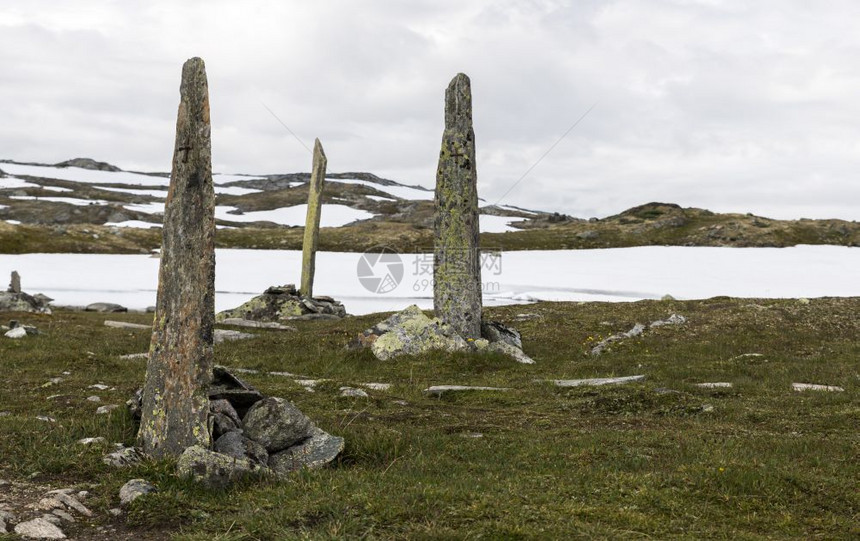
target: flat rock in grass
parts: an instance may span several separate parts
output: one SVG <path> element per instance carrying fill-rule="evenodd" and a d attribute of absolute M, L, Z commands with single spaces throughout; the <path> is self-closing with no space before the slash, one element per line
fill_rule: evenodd
<path fill-rule="evenodd" d="M 104 437 L 86 437 L 88 438 L 83 438 L 77 441 L 78 444 L 83 445 L 87 445 L 100 444 L 106 441 Z"/>
<path fill-rule="evenodd" d="M 127 505 L 136 499 L 144 495 L 157 492 L 156 487 L 143 479 L 133 479 L 124 484 L 121 488 L 119 492 L 120 501 L 123 506 Z"/>
<path fill-rule="evenodd" d="M 503 342 L 509 344 L 518 349 L 522 350 L 521 334 L 516 329 L 507 326 L 499 322 L 491 321 L 484 321 L 481 325 L 481 331 L 482 337 L 492 343 Z"/>
<path fill-rule="evenodd" d="M 362 383 L 360 385 L 368 389 L 376 391 L 388 391 L 393 385 L 389 383 Z"/>
<path fill-rule="evenodd" d="M 793 390 L 798 392 L 805 391 L 812 391 L 835 392 L 844 392 L 844 388 L 837 386 L 824 385 L 820 384 L 797 383 L 793 383 L 792 386 Z"/>
<path fill-rule="evenodd" d="M 369 396 L 367 392 L 361 389 L 351 387 L 345 386 L 340 388 L 340 397 L 364 398 L 368 398 Z"/>
<path fill-rule="evenodd" d="M 115 409 L 119 407 L 119 405 L 115 404 L 109 404 L 107 405 L 101 406 L 96 410 L 96 414 L 108 414 Z"/>
<path fill-rule="evenodd" d="M 133 354 L 128 354 L 120 355 L 120 359 L 127 360 L 135 360 L 140 359 L 144 360 L 148 358 L 149 354 L 150 353 L 135 353 Z"/>
<path fill-rule="evenodd" d="M 259 466 L 244 458 L 237 458 L 206 449 L 201 446 L 196 445 L 187 448 L 178 459 L 177 466 L 177 472 L 180 477 L 189 478 L 210 488 L 223 489 L 233 482 L 259 471 Z"/>
<path fill-rule="evenodd" d="M 313 469 L 321 467 L 329 463 L 337 457 L 340 452 L 344 449 L 345 443 L 343 438 L 331 435 L 317 427 L 313 427 L 311 436 L 299 444 L 278 453 L 271 455 L 269 459 L 269 467 L 275 474 L 283 476 L 303 468 Z"/>
<path fill-rule="evenodd" d="M 506 388 L 483 386 L 446 385 L 440 385 L 438 386 L 432 386 L 422 391 L 426 394 L 433 396 L 441 396 L 444 394 L 454 392 L 483 391 L 508 391 L 512 389 Z"/>
<path fill-rule="evenodd" d="M 227 341 L 234 341 L 254 338 L 255 334 L 245 333 L 239 331 L 223 329 L 214 329 L 214 343 L 217 344 Z"/>
<path fill-rule="evenodd" d="M 646 379 L 646 375 L 637 375 L 633 376 L 606 378 L 597 378 L 566 380 L 551 380 L 556 386 L 563 387 L 596 386 L 624 384 L 642 381 Z"/>
<path fill-rule="evenodd" d="M 22 327 L 16 327 L 6 332 L 4 336 L 8 338 L 17 339 L 22 338 L 27 336 L 26 330 Z"/>
<path fill-rule="evenodd" d="M 87 305 L 84 310 L 90 312 L 113 313 L 128 312 L 128 309 L 118 304 L 110 303 L 98 302 Z"/>
<path fill-rule="evenodd" d="M 105 320 L 104 323 L 105 326 L 113 328 L 128 329 L 151 329 L 151 325 L 139 324 L 121 321 Z"/>
<path fill-rule="evenodd" d="M 730 388 L 734 385 L 730 382 L 705 382 L 696 384 L 694 385 L 697 387 L 709 389 Z"/>
<path fill-rule="evenodd" d="M 250 408 L 243 419 L 243 429 L 246 436 L 264 446 L 269 453 L 274 453 L 288 448 L 311 436 L 313 425 L 309 418 L 292 404 L 283 398 L 271 397 L 259 401 Z"/>
<path fill-rule="evenodd" d="M 246 437 L 240 431 L 226 432 L 216 440 L 212 450 L 236 458 L 248 459 L 256 463 L 263 465 L 267 465 L 269 455 L 265 448 L 260 444 Z"/>
<path fill-rule="evenodd" d="M 268 329 L 290 331 L 296 331 L 297 329 L 291 326 L 281 324 L 276 322 L 256 321 L 239 318 L 225 318 L 219 322 L 220 324 L 251 328 Z"/>
<path fill-rule="evenodd" d="M 59 501 L 68 508 L 77 512 L 87 517 L 91 517 L 94 514 L 73 495 L 71 494 L 72 490 L 70 489 L 62 489 L 60 490 L 54 490 L 47 493 Z"/>
<path fill-rule="evenodd" d="M 65 539 L 66 535 L 57 525 L 53 524 L 44 518 L 39 517 L 19 524 L 15 526 L 14 532 L 22 537 L 30 539 Z"/>

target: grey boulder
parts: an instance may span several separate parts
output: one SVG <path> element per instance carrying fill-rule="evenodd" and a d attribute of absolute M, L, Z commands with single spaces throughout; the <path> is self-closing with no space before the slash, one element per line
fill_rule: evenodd
<path fill-rule="evenodd" d="M 155 487 L 144 479 L 133 479 L 129 481 L 121 488 L 119 493 L 121 505 L 127 505 L 139 497 L 157 491 Z"/>
<path fill-rule="evenodd" d="M 85 311 L 91 312 L 112 313 L 124 312 L 128 312 L 127 308 L 117 304 L 111 303 L 98 302 L 90 304 L 85 307 Z"/>
<path fill-rule="evenodd" d="M 233 482 L 251 474 L 258 472 L 259 467 L 247 459 L 233 457 L 206 449 L 197 445 L 186 448 L 177 462 L 177 472 L 180 477 L 191 479 L 210 488 L 225 488 Z"/>
<path fill-rule="evenodd" d="M 245 435 L 259 443 L 270 453 L 275 453 L 292 446 L 311 436 L 313 425 L 309 418 L 288 401 L 282 398 L 270 397 L 259 401 L 249 409 L 243 420 L 243 427 Z"/>
<path fill-rule="evenodd" d="M 213 447 L 214 451 L 223 454 L 236 458 L 249 459 L 253 462 L 263 465 L 267 465 L 269 455 L 265 448 L 260 444 L 246 437 L 239 431 L 232 431 L 224 434 L 216 440 Z"/>

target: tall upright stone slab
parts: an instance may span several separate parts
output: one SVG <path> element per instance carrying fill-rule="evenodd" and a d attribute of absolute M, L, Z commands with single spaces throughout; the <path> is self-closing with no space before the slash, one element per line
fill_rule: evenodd
<path fill-rule="evenodd" d="M 482 310 L 479 241 L 479 223 L 474 131 L 472 121 L 472 102 L 469 78 L 461 72 L 450 83 L 445 94 L 445 124 L 436 178 L 434 234 L 434 309 L 437 315 L 463 338 L 480 338 Z"/>
<path fill-rule="evenodd" d="M 157 304 L 145 381 L 139 442 L 144 451 L 153 457 L 178 456 L 189 446 L 200 445 L 209 449 L 211 440 L 207 425 L 209 408 L 208 389 L 212 377 L 213 353 L 215 251 L 214 193 L 211 166 L 210 117 L 207 77 L 203 60 L 193 57 L 183 65 L 171 179 L 165 206 Z"/>
<path fill-rule="evenodd" d="M 315 270 L 315 258 L 318 245 L 321 210 L 321 196 L 324 185 L 327 163 L 327 159 L 318 137 L 314 146 L 312 172 L 309 187 L 306 221 L 303 240 L 303 248 L 302 271 L 300 289 L 301 296 L 313 297 L 313 285 Z"/>

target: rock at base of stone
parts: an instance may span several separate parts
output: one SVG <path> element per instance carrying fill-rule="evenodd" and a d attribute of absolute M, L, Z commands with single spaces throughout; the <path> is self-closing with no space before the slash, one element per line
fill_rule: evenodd
<path fill-rule="evenodd" d="M 239 431 L 232 431 L 226 433 L 217 439 L 213 448 L 216 452 L 236 458 L 248 459 L 263 466 L 267 465 L 268 461 L 269 455 L 265 448 L 260 444 L 246 437 Z"/>
<path fill-rule="evenodd" d="M 415 304 L 393 315 L 384 321 L 361 334 L 358 340 L 361 345 L 369 345 L 376 358 L 385 361 L 401 355 L 416 355 L 435 350 L 452 352 L 457 351 L 466 351 L 470 349 L 466 340 L 456 334 L 451 327 L 443 323 L 440 319 L 427 317 Z"/>
<path fill-rule="evenodd" d="M 263 394 L 246 382 L 232 374 L 225 368 L 221 366 L 216 366 L 213 370 L 213 380 L 210 386 L 209 393 L 209 400 L 214 401 L 222 399 L 227 400 L 234 409 L 238 417 L 242 418 L 252 405 L 264 398 Z"/>
<path fill-rule="evenodd" d="M 284 398 L 270 397 L 259 401 L 250 408 L 243 419 L 243 429 L 246 436 L 262 445 L 270 453 L 275 453 L 290 447 L 312 435 L 313 425 L 309 418 Z"/>
<path fill-rule="evenodd" d="M 522 345 L 521 334 L 516 329 L 507 326 L 499 322 L 491 321 L 483 321 L 481 327 L 482 337 L 492 343 L 503 342 L 509 344 L 514 347 L 522 350 Z"/>
<path fill-rule="evenodd" d="M 316 297 L 312 298 L 300 296 L 294 285 L 274 286 L 267 289 L 263 294 L 253 298 L 237 308 L 220 312 L 216 316 L 216 321 L 220 323 L 230 319 L 236 319 L 248 321 L 276 323 L 294 319 L 332 318 L 334 319 L 346 316 L 346 311 L 341 303 L 328 297 Z"/>
<path fill-rule="evenodd" d="M 528 356 L 519 348 L 506 342 L 494 342 L 487 345 L 487 350 L 490 351 L 503 354 L 522 364 L 535 364 L 535 361 Z"/>
<path fill-rule="evenodd" d="M 22 537 L 36 539 L 64 539 L 67 537 L 61 529 L 44 518 L 38 518 L 15 525 L 14 532 Z"/>
<path fill-rule="evenodd" d="M 121 505 L 125 506 L 141 496 L 152 493 L 157 492 L 156 487 L 143 479 L 132 479 L 121 487 L 119 494 Z"/>
<path fill-rule="evenodd" d="M 18 312 L 41 313 L 52 313 L 48 305 L 53 299 L 40 294 L 34 296 L 21 292 L 17 293 L 7 292 L 0 292 L 0 312 Z"/>
<path fill-rule="evenodd" d="M 107 465 L 120 468 L 127 467 L 140 463 L 144 458 L 142 453 L 136 447 L 124 447 L 106 455 L 102 460 Z"/>
<path fill-rule="evenodd" d="M 259 472 L 259 467 L 247 459 L 231 457 L 196 445 L 186 449 L 179 458 L 177 465 L 177 473 L 180 477 L 189 478 L 210 488 L 221 489 L 226 487 L 233 482 L 252 474 Z"/>
<path fill-rule="evenodd" d="M 345 443 L 343 438 L 331 435 L 314 426 L 311 436 L 305 441 L 284 451 L 270 456 L 269 461 L 269 467 L 276 475 L 283 476 L 303 468 L 313 469 L 321 467 L 333 461 L 344 449 Z"/>

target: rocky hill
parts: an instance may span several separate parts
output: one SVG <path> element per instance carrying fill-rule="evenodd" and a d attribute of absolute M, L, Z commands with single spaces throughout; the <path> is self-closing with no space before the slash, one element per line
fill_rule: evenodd
<path fill-rule="evenodd" d="M 160 225 L 170 174 L 125 171 L 113 165 L 83 157 L 51 165 L 0 160 L 0 252 L 13 253 L 57 251 L 123 253 L 146 252 L 160 246 Z M 594 248 L 648 245 L 725 246 L 787 246 L 797 244 L 821 244 L 860 245 L 860 224 L 841 220 L 813 220 L 781 221 L 751 215 L 721 214 L 664 203 L 649 203 L 603 219 L 581 219 L 559 214 L 508 206 L 485 205 L 481 209 L 482 245 L 500 249 L 541 249 Z M 425 250 L 432 246 L 433 191 L 423 187 L 403 184 L 368 173 L 328 173 L 323 198 L 321 249 L 358 252 L 385 245 L 401 251 Z M 217 242 L 220 247 L 269 248 L 300 248 L 306 208 L 308 173 L 266 175 L 215 175 Z"/>

